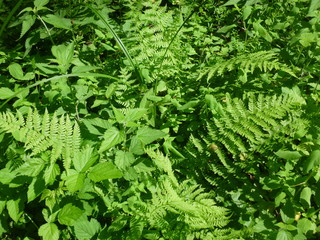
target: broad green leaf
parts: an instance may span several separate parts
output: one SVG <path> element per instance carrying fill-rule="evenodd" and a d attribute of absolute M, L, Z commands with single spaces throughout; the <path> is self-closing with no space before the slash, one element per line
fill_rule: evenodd
<path fill-rule="evenodd" d="M 295 218 L 295 210 L 290 202 L 287 202 L 280 210 L 280 214 L 283 222 L 289 224 L 293 223 Z"/>
<path fill-rule="evenodd" d="M 241 0 L 230 0 L 228 1 L 224 4 L 221 6 L 230 6 L 235 5 Z"/>
<path fill-rule="evenodd" d="M 308 219 L 307 218 L 303 218 L 299 220 L 297 224 L 298 231 L 300 231 L 305 234 L 310 231 L 310 232 L 314 232 L 316 229 L 316 224 Z"/>
<path fill-rule="evenodd" d="M 0 90 L 0 98 L 1 100 L 10 98 L 14 93 L 11 89 L 5 87 L 1 87 Z"/>
<path fill-rule="evenodd" d="M 44 174 L 44 178 L 46 183 L 46 185 L 52 185 L 55 180 L 57 175 L 58 176 L 60 173 L 60 169 L 58 164 L 51 164 L 51 165 L 47 167 Z"/>
<path fill-rule="evenodd" d="M 60 212 L 59 211 L 58 219 L 59 223 L 64 225 L 71 226 L 75 224 L 75 223 L 81 216 L 84 212 L 84 211 L 79 208 L 75 206 L 71 203 L 67 203 L 69 204 L 64 205 Z"/>
<path fill-rule="evenodd" d="M 320 150 L 314 150 L 310 155 L 306 161 L 305 159 L 303 166 L 303 170 L 304 174 L 308 174 L 313 168 L 319 166 L 320 162 Z"/>
<path fill-rule="evenodd" d="M 285 192 L 280 192 L 275 198 L 275 207 L 276 207 L 280 206 L 280 202 L 281 203 L 284 198 L 285 200 L 286 194 Z"/>
<path fill-rule="evenodd" d="M 87 147 L 81 151 L 76 153 L 72 160 L 75 168 L 78 172 L 84 172 L 88 170 L 96 161 L 98 159 L 98 155 L 93 153 L 93 148 L 91 147 Z"/>
<path fill-rule="evenodd" d="M 281 229 L 278 233 L 276 237 L 276 240 L 293 240 L 293 238 L 292 234 L 288 231 Z"/>
<path fill-rule="evenodd" d="M 75 44 L 71 43 L 67 45 L 63 45 L 52 46 L 51 51 L 54 56 L 56 59 L 56 61 L 59 65 L 63 73 L 67 71 L 73 58 L 74 54 L 74 45 Z"/>
<path fill-rule="evenodd" d="M 10 217 L 17 223 L 20 217 L 23 213 L 23 205 L 20 198 L 15 200 L 11 199 L 6 202 L 7 209 Z"/>
<path fill-rule="evenodd" d="M 101 144 L 99 151 L 99 153 L 101 153 L 120 143 L 124 140 L 124 135 L 123 131 L 119 131 L 116 127 L 113 127 L 109 129 L 104 133 L 104 139 Z"/>
<path fill-rule="evenodd" d="M 24 74 L 21 66 L 17 63 L 12 63 L 14 64 L 10 64 L 8 68 L 9 72 L 11 75 L 12 76 L 17 79 L 22 80 L 23 80 Z"/>
<path fill-rule="evenodd" d="M 144 152 L 144 146 L 156 140 L 165 136 L 167 135 L 163 132 L 159 130 L 153 129 L 147 127 L 143 127 L 137 131 L 137 135 L 132 138 L 129 150 L 133 153 L 139 155 L 143 154 Z"/>
<path fill-rule="evenodd" d="M 135 160 L 135 159 L 132 153 L 128 152 L 121 151 L 117 151 L 116 154 L 115 159 L 115 163 L 118 168 L 122 170 L 123 170 L 129 167 Z"/>
<path fill-rule="evenodd" d="M 92 181 L 97 182 L 102 181 L 108 179 L 118 178 L 122 177 L 122 173 L 117 169 L 113 163 L 109 162 L 102 162 L 104 163 L 99 163 L 93 167 L 88 175 L 88 176 Z"/>
<path fill-rule="evenodd" d="M 41 175 L 40 175 L 36 177 L 35 177 L 31 183 L 28 188 L 27 195 L 28 202 L 30 202 L 34 200 L 37 197 L 44 191 L 46 187 L 45 182 Z"/>
<path fill-rule="evenodd" d="M 26 33 L 33 25 L 35 23 L 36 17 L 37 16 L 33 15 L 27 14 L 29 15 L 26 15 L 22 23 L 22 28 L 21 32 L 20 37 L 21 39 Z"/>
<path fill-rule="evenodd" d="M 297 151 L 288 151 L 280 150 L 275 153 L 278 157 L 288 160 L 295 160 L 300 158 L 301 156 L 301 154 Z"/>
<path fill-rule="evenodd" d="M 44 240 L 59 240 L 59 236 L 60 234 L 59 230 L 56 224 L 52 223 L 47 223 L 42 225 L 41 225 L 38 231 L 39 237 L 40 235 L 43 239 Z"/>
<path fill-rule="evenodd" d="M 71 175 L 68 175 L 65 179 L 65 184 L 67 188 L 70 192 L 71 193 L 73 193 L 79 190 L 83 187 L 85 178 L 85 174 L 83 173 L 75 173 Z"/>
<path fill-rule="evenodd" d="M 193 100 L 195 101 L 190 101 L 187 103 L 177 108 L 179 111 L 183 111 L 192 109 L 198 105 L 199 101 L 200 100 Z"/>
<path fill-rule="evenodd" d="M 17 63 L 10 64 L 8 68 L 11 75 L 12 76 L 17 79 L 20 80 L 29 80 L 34 79 L 35 76 L 34 73 L 30 72 L 25 75 L 24 74 L 24 73 L 21 66 Z"/>
<path fill-rule="evenodd" d="M 70 19 L 64 18 L 56 15 L 50 14 L 48 14 L 42 17 L 42 19 L 46 22 L 54 26 L 55 27 L 64 29 L 68 30 L 71 29 L 72 26 L 71 21 Z"/>
<path fill-rule="evenodd" d="M 113 111 L 116 119 L 119 123 L 123 121 L 125 117 L 123 113 L 116 108 L 113 107 Z"/>
<path fill-rule="evenodd" d="M 243 10 L 242 17 L 243 15 L 243 20 L 246 20 L 251 14 L 252 10 L 252 6 L 245 6 Z"/>
<path fill-rule="evenodd" d="M 269 42 L 272 42 L 273 39 L 272 38 L 268 32 L 260 23 L 256 22 L 254 22 L 253 25 L 254 30 L 258 33 L 258 35 L 262 37 Z"/>
<path fill-rule="evenodd" d="M 310 15 L 320 7 L 320 0 L 311 0 L 310 6 L 308 11 L 308 15 Z"/>
<path fill-rule="evenodd" d="M 310 187 L 306 187 L 301 191 L 300 198 L 301 203 L 305 208 L 309 208 L 311 204 L 311 199 L 312 191 Z"/>
<path fill-rule="evenodd" d="M 50 0 L 34 0 L 34 6 L 38 8 L 45 6 L 49 1 Z"/>
<path fill-rule="evenodd" d="M 126 123 L 131 122 L 138 120 L 144 115 L 147 113 L 147 109 L 143 108 L 136 108 L 134 109 L 129 109 L 126 113 L 123 121 Z"/>
<path fill-rule="evenodd" d="M 101 227 L 100 223 L 95 219 L 93 217 L 90 221 L 86 220 L 87 221 L 81 221 L 77 222 L 74 224 L 74 228 L 76 239 L 81 240 L 93 239 L 94 235 L 98 233 Z"/>
<path fill-rule="evenodd" d="M 224 26 L 218 30 L 217 29 L 217 33 L 226 33 L 237 26 L 238 25 L 233 24 L 231 25 Z"/>

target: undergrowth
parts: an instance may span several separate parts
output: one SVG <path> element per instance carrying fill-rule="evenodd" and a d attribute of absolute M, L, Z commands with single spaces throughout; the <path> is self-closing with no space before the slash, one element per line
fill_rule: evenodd
<path fill-rule="evenodd" d="M 182 239 L 289 239 L 318 239 L 320 230 L 320 193 L 319 188 L 320 170 L 319 83 L 319 3 L 315 0 L 295 1 L 235 0 L 226 1 L 184 0 L 112 1 L 28 0 L 24 1 L 0 1 L 0 191 L 0 234 L 2 239 L 81 239 Z"/>

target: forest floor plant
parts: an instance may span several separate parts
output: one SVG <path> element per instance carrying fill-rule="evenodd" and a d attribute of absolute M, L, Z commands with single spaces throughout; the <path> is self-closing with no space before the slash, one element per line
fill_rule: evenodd
<path fill-rule="evenodd" d="M 151 239 L 206 239 L 262 239 L 289 240 L 320 239 L 320 133 L 319 120 L 320 5 L 318 0 L 282 0 L 278 1 L 256 0 L 220 0 L 216 1 L 196 0 L 85 0 L 42 0 L 10 1 L 2 0 L 0 4 L 0 204 L 0 239 L 32 240 L 85 239 Z"/>

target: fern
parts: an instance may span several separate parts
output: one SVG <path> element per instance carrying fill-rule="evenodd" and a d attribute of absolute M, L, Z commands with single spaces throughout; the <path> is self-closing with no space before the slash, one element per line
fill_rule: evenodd
<path fill-rule="evenodd" d="M 206 76 L 207 82 L 215 76 L 220 76 L 227 71 L 233 71 L 234 69 L 238 69 L 245 73 L 253 73 L 257 67 L 260 71 L 267 72 L 273 70 L 280 70 L 285 72 L 295 77 L 297 77 L 292 70 L 286 65 L 279 62 L 276 53 L 271 51 L 261 51 L 253 53 L 245 54 L 235 57 L 225 61 L 219 62 L 212 66 L 213 67 L 208 67 L 199 75 L 198 80 Z"/>
<path fill-rule="evenodd" d="M 46 110 L 43 116 L 39 115 L 37 110 L 32 110 L 31 107 L 26 118 L 18 111 L 15 117 L 11 112 L 0 113 L 0 129 L 7 133 L 11 133 L 16 140 L 23 143 L 26 150 L 30 150 L 30 157 L 38 155 L 47 151 L 50 151 L 50 161 L 52 165 L 58 158 L 62 158 L 65 169 L 69 169 L 71 164 L 71 160 L 79 150 L 81 141 L 80 130 L 76 122 L 72 123 L 68 116 L 62 116 L 58 118 L 56 112 L 51 118 Z"/>

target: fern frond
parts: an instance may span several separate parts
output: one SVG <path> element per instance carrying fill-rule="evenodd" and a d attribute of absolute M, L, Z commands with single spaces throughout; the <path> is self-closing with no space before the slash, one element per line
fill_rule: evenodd
<path fill-rule="evenodd" d="M 279 62 L 277 58 L 277 53 L 270 51 L 261 51 L 253 53 L 245 54 L 235 57 L 225 61 L 219 62 L 203 71 L 198 78 L 198 80 L 206 76 L 208 81 L 215 76 L 221 76 L 224 72 L 233 70 L 237 68 L 241 70 L 245 73 L 253 73 L 255 69 L 259 68 L 258 69 L 263 72 L 267 72 L 273 70 L 281 70 L 295 77 L 297 77 L 291 69 L 286 65 Z"/>
<path fill-rule="evenodd" d="M 11 134 L 25 145 L 25 149 L 31 151 L 30 156 L 35 156 L 44 152 L 49 151 L 52 165 L 60 156 L 62 158 L 64 166 L 66 169 L 70 168 L 71 163 L 71 159 L 80 148 L 81 140 L 79 127 L 76 123 L 72 123 L 68 116 L 62 116 L 58 118 L 56 112 L 51 118 L 46 110 L 42 117 L 35 108 L 35 110 L 30 109 L 26 117 L 25 117 L 18 111 L 15 117 L 11 112 L 0 113 L 0 130 Z"/>

